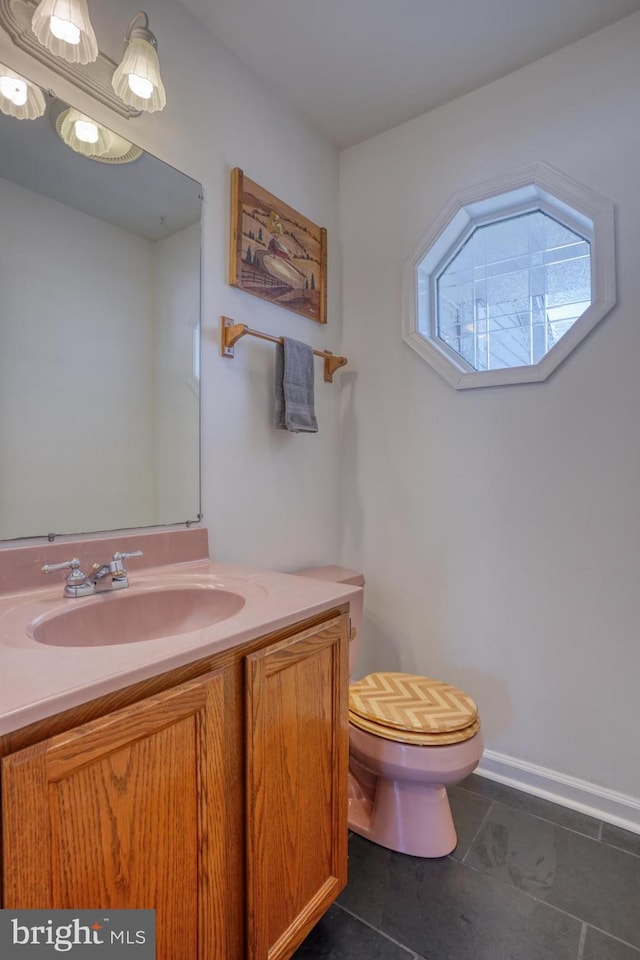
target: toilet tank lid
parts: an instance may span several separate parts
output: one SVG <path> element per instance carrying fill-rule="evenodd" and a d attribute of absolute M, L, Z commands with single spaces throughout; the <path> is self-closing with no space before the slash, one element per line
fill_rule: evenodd
<path fill-rule="evenodd" d="M 328 565 L 299 571 L 295 575 L 339 583 L 342 583 L 359 586 L 364 586 L 365 578 L 361 572 L 337 565 Z"/>

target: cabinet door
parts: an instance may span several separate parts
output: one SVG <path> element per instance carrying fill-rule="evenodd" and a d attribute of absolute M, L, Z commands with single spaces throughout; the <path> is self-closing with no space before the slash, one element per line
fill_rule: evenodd
<path fill-rule="evenodd" d="M 241 706 L 224 709 L 234 685 L 233 670 L 218 670 L 6 757 L 2 762 L 4 908 L 151 908 L 156 909 L 157 960 L 236 960 L 243 945 L 234 939 L 234 917 L 241 932 L 242 917 L 234 891 L 243 865 L 234 863 L 229 837 L 242 837 L 236 823 L 242 809 L 241 752 L 234 769 L 233 743 L 240 738 Z M 235 730 L 229 730 L 229 719 L 237 713 Z"/>
<path fill-rule="evenodd" d="M 348 669 L 347 617 L 341 616 L 247 657 L 247 846 L 248 906 L 247 953 L 249 960 L 281 960 L 288 958 L 344 887 L 347 873 Z"/>

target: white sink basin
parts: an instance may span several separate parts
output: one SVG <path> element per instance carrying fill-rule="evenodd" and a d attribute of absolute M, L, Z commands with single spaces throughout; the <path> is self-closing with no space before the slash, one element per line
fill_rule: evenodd
<path fill-rule="evenodd" d="M 37 619 L 30 624 L 29 633 L 38 643 L 67 647 L 89 647 L 133 643 L 193 632 L 233 616 L 241 610 L 245 603 L 244 597 L 232 591 L 218 587 L 183 585 L 141 592 L 117 591 L 71 601 L 64 609 Z"/>

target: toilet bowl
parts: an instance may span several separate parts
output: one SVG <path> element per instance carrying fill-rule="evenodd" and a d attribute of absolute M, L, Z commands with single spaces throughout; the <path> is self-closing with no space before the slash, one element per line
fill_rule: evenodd
<path fill-rule="evenodd" d="M 389 849 L 419 857 L 444 857 L 456 847 L 457 838 L 446 789 L 458 783 L 475 769 L 484 750 L 477 707 L 469 696 L 451 685 L 426 677 L 397 672 L 378 672 L 351 683 L 349 701 L 349 801 L 348 823 L 351 830 Z M 303 571 L 298 575 L 364 586 L 363 574 L 338 566 L 326 566 Z M 350 674 L 355 664 L 361 630 L 363 593 L 351 603 L 352 636 L 349 655 Z"/>

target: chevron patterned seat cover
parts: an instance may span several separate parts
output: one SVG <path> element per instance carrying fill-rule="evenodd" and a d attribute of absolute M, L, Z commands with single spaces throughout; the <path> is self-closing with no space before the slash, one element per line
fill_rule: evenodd
<path fill-rule="evenodd" d="M 351 684 L 349 702 L 349 719 L 356 726 L 386 739 L 420 745 L 446 745 L 470 739 L 481 728 L 476 705 L 470 697 L 453 686 L 427 677 L 395 672 L 382 672 L 369 675 Z"/>

